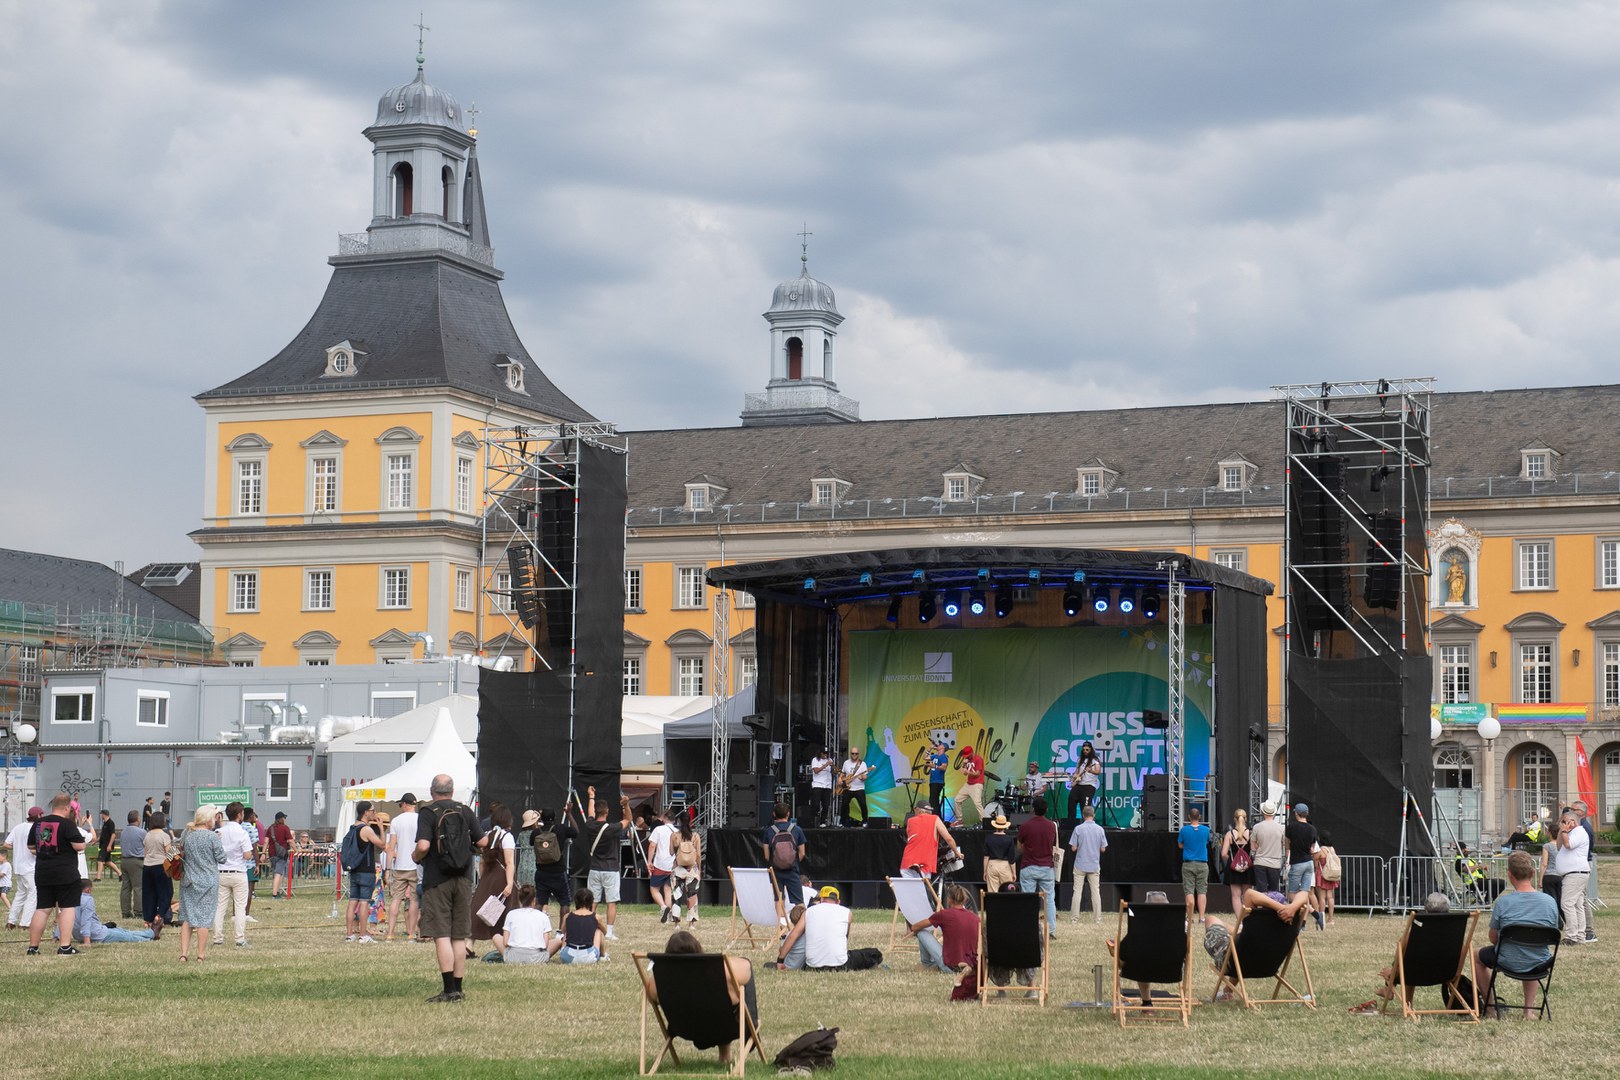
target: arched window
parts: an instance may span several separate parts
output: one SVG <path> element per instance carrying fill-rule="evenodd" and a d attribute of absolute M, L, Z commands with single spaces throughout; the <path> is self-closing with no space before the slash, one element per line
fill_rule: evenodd
<path fill-rule="evenodd" d="M 410 217 L 413 213 L 413 171 L 410 163 L 402 162 L 394 167 L 392 174 L 392 208 L 394 217 Z"/>
<path fill-rule="evenodd" d="M 1274 756 L 1272 779 L 1283 784 L 1287 784 L 1287 751 L 1285 746 L 1277 750 Z"/>
<path fill-rule="evenodd" d="M 454 188 L 454 171 L 447 165 L 442 168 L 442 186 L 443 190 L 442 215 L 447 222 L 451 219 L 452 203 Z"/>
<path fill-rule="evenodd" d="M 796 381 L 802 379 L 803 351 L 803 344 L 801 339 L 795 336 L 787 339 L 786 344 L 786 355 L 787 379 Z"/>
<path fill-rule="evenodd" d="M 1457 743 L 1447 742 L 1438 747 L 1434 756 L 1434 786 L 1438 789 L 1474 788 L 1474 767 L 1471 755 Z"/>
<path fill-rule="evenodd" d="M 1598 778 L 1601 787 L 1600 800 L 1602 805 L 1601 818 L 1604 823 L 1612 823 L 1615 819 L 1616 809 L 1620 804 L 1620 746 L 1600 752 Z"/>
<path fill-rule="evenodd" d="M 823 358 L 822 377 L 831 379 L 831 367 L 832 363 L 831 354 L 832 350 L 830 340 L 823 339 Z"/>
<path fill-rule="evenodd" d="M 1538 813 L 1541 806 L 1548 806 L 1554 814 L 1558 811 L 1557 772 L 1557 762 L 1552 753 L 1544 747 L 1532 745 L 1522 751 L 1519 761 L 1519 791 L 1521 803 L 1520 821 L 1525 815 Z"/>

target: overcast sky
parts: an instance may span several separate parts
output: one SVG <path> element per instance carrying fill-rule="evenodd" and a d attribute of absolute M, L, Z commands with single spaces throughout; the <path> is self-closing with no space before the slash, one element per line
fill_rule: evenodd
<path fill-rule="evenodd" d="M 427 78 L 479 111 L 480 160 L 505 297 L 523 341 L 553 379 L 588 410 L 625 428 L 734 425 L 743 395 L 766 381 L 766 308 L 775 282 L 797 274 L 800 222 L 810 223 L 810 270 L 835 288 L 843 323 L 837 377 L 867 419 L 1266 398 L 1273 383 L 1385 376 L 1437 376 L 1442 390 L 1610 382 L 1620 314 L 1620 7 L 1611 3 L 1001 3 L 441 2 L 427 9 Z M 414 76 L 416 6 L 375 2 L 206 3 L 202 0 L 0 1 L 0 220 L 4 242 L 0 545 L 128 563 L 192 558 L 201 505 L 203 415 L 191 396 L 252 369 L 278 351 L 314 312 L 340 232 L 361 231 L 370 219 L 371 147 L 361 135 L 383 91 Z"/>

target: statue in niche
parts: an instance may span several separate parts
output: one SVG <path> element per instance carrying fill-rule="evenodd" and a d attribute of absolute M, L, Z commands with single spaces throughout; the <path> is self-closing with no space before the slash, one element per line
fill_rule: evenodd
<path fill-rule="evenodd" d="M 1446 604 L 1457 605 L 1466 603 L 1468 583 L 1468 561 L 1466 555 L 1459 549 L 1453 548 L 1448 551 L 1447 568 L 1445 574 L 1447 593 Z"/>

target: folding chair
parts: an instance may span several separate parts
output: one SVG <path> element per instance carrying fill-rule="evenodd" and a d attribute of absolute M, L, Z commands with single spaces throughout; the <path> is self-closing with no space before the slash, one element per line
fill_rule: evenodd
<path fill-rule="evenodd" d="M 1188 931 L 1186 909 L 1182 904 L 1132 904 L 1122 901 L 1120 905 L 1119 925 L 1114 948 L 1113 1011 L 1123 1029 L 1129 1020 L 1168 1021 L 1179 1019 L 1183 1026 L 1188 1026 L 1192 1002 L 1191 977 L 1191 936 Z M 1176 994 L 1163 998 L 1150 998 L 1132 1006 L 1124 1000 L 1121 983 L 1151 983 L 1175 986 Z"/>
<path fill-rule="evenodd" d="M 1470 1023 L 1479 1021 L 1478 989 L 1470 981 L 1466 994 L 1461 985 L 1462 978 L 1471 970 L 1471 944 L 1479 916 L 1478 912 L 1455 912 L 1442 914 L 1415 912 L 1409 915 L 1386 984 L 1390 996 L 1383 1001 L 1379 1012 L 1387 1014 L 1391 1002 L 1399 1000 L 1402 1016 L 1415 1021 L 1425 1015 L 1454 1015 L 1467 1017 Z M 1442 1007 L 1460 1001 L 1462 1008 L 1416 1009 L 1408 1000 L 1409 991 L 1428 986 L 1441 986 Z"/>
<path fill-rule="evenodd" d="M 1028 893 L 986 893 L 980 890 L 981 922 L 976 976 L 981 1005 L 989 1004 L 991 993 L 988 970 L 992 967 L 1014 969 L 1040 968 L 1039 985 L 1028 988 L 1036 991 L 1038 1004 L 1044 1008 L 1049 985 L 1049 974 L 1044 892 Z"/>
<path fill-rule="evenodd" d="M 1302 908 L 1291 923 L 1282 921 L 1272 909 L 1245 907 L 1233 931 L 1212 998 L 1218 994 L 1222 983 L 1230 979 L 1248 1009 L 1270 1004 L 1304 1004 L 1315 1010 L 1314 989 L 1299 934 L 1307 912 Z M 1247 981 L 1269 979 L 1276 979 L 1270 999 L 1250 997 Z M 1304 982 L 1303 993 L 1287 979 L 1288 969 L 1296 952 L 1299 956 Z M 1292 996 L 1280 996 L 1285 987 Z"/>
<path fill-rule="evenodd" d="M 756 1052 L 765 1061 L 757 1027 L 746 1006 L 743 987 L 737 985 L 725 954 L 632 954 L 644 988 L 641 1011 L 639 1075 L 656 1073 L 666 1053 L 677 1066 L 680 1062 L 673 1043 L 679 1037 L 701 1048 L 733 1043 L 732 1064 L 725 1073 L 691 1075 L 742 1077 L 749 1052 Z M 648 1014 L 650 1009 L 657 1022 L 664 1041 L 650 1068 L 647 1064 Z M 729 994 L 735 988 L 739 1004 L 733 1007 Z"/>
<path fill-rule="evenodd" d="M 1550 948 L 1550 955 L 1545 963 L 1529 971 L 1521 972 L 1494 967 L 1483 1000 L 1494 1005 L 1496 1018 L 1500 1019 L 1503 1005 L 1496 993 L 1497 976 L 1499 972 L 1510 979 L 1521 982 L 1535 981 L 1540 991 L 1540 1003 L 1537 1009 L 1538 1018 L 1551 1021 L 1551 1013 L 1549 996 L 1550 984 L 1562 936 L 1562 930 L 1551 927 L 1520 925 L 1503 925 L 1498 932 L 1497 950 L 1499 955 L 1502 947 L 1510 943 L 1533 948 Z"/>

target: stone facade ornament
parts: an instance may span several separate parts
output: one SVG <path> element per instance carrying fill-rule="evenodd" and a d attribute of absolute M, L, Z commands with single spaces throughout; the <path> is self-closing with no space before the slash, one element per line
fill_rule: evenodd
<path fill-rule="evenodd" d="M 1427 533 L 1432 581 L 1431 606 L 1450 610 L 1469 609 L 1477 606 L 1476 577 L 1483 539 L 1480 533 L 1456 518 L 1448 518 Z"/>

